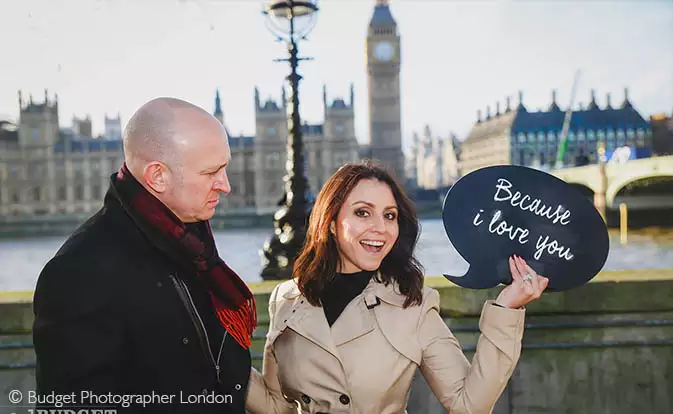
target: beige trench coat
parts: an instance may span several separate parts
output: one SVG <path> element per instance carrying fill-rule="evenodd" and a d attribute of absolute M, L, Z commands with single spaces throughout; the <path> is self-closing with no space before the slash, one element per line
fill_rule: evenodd
<path fill-rule="evenodd" d="M 270 325 L 264 352 L 263 375 L 253 370 L 248 392 L 247 409 L 252 413 L 338 413 L 377 414 L 404 413 L 413 377 L 418 367 L 441 404 L 451 413 L 489 413 L 505 387 L 520 356 L 525 311 L 498 307 L 489 302 L 484 305 L 479 324 L 481 333 L 471 365 L 464 355 L 460 345 L 439 314 L 439 294 L 435 289 L 424 288 L 422 305 L 403 308 L 405 298 L 391 285 L 386 286 L 373 278 L 360 295 L 350 302 L 332 326 L 328 325 L 322 308 L 313 306 L 301 295 L 294 280 L 281 283 L 272 292 L 269 304 Z"/>

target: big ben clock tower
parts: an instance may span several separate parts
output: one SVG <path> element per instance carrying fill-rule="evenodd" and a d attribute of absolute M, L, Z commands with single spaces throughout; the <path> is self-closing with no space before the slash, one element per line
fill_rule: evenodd
<path fill-rule="evenodd" d="M 397 25 L 390 11 L 388 0 L 377 0 L 369 26 L 366 44 L 370 127 L 370 145 L 371 157 L 381 162 L 396 174 L 402 185 L 404 185 L 404 158 L 402 152 L 400 89 L 400 37 L 397 31 Z"/>

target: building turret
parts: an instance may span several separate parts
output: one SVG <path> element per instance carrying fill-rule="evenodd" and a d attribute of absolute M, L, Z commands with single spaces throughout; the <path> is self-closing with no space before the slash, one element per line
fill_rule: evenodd
<path fill-rule="evenodd" d="M 216 119 L 218 119 L 219 122 L 224 125 L 223 118 L 223 112 L 221 108 L 221 101 L 219 91 L 219 89 L 216 89 L 215 104 L 214 112 L 213 114 Z"/>
<path fill-rule="evenodd" d="M 591 99 L 588 106 L 588 110 L 598 110 L 600 109 L 597 104 L 595 97 L 595 90 L 593 89 L 591 89 Z"/>
<path fill-rule="evenodd" d="M 548 109 L 549 112 L 553 112 L 560 111 L 560 108 L 557 103 L 557 93 L 556 89 L 553 89 L 552 92 L 552 101 Z"/>
<path fill-rule="evenodd" d="M 628 88 L 624 88 L 624 100 L 621 107 L 624 108 L 632 108 L 632 105 L 629 99 L 628 94 Z"/>

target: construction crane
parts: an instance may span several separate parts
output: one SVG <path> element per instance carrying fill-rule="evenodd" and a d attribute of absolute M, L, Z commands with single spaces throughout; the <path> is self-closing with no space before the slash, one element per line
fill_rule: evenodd
<path fill-rule="evenodd" d="M 575 73 L 573 83 L 570 100 L 570 103 L 565 114 L 564 121 L 558 145 L 555 169 L 563 168 L 564 164 L 564 158 L 568 143 L 568 138 L 569 128 L 572 116 L 573 108 L 577 85 L 578 85 L 581 72 L 578 68 Z"/>

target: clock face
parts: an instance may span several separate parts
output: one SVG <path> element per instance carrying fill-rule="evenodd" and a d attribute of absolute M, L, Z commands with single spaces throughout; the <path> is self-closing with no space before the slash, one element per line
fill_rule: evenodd
<path fill-rule="evenodd" d="M 394 54 L 394 48 L 391 43 L 386 41 L 381 42 L 377 43 L 374 49 L 374 55 L 378 60 L 383 61 L 389 61 L 393 58 Z"/>

